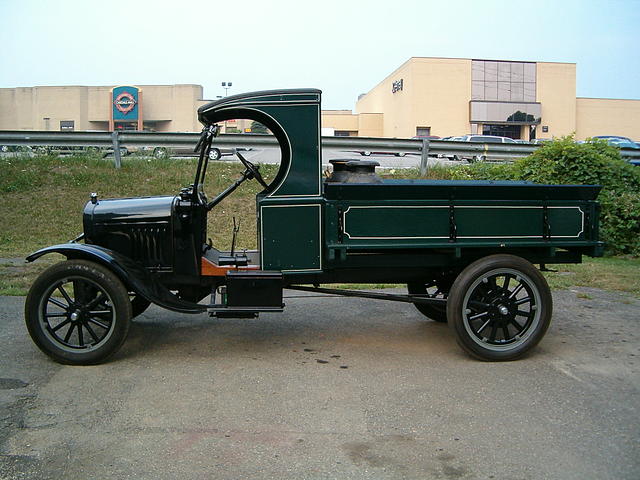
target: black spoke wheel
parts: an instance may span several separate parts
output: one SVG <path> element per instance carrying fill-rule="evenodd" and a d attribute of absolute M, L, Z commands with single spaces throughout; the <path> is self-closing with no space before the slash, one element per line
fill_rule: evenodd
<path fill-rule="evenodd" d="M 427 282 L 412 282 L 407 285 L 407 290 L 410 295 L 419 295 L 428 298 L 447 299 L 449 291 L 455 277 L 442 277 L 442 278 L 431 280 Z M 436 304 L 414 303 L 415 308 L 428 318 L 437 322 L 443 323 L 447 323 L 447 317 L 446 304 Z"/>
<path fill-rule="evenodd" d="M 30 290 L 25 303 L 25 322 L 30 335 L 38 347 L 45 353 L 60 363 L 78 365 L 88 365 L 102 362 L 115 353 L 122 345 L 128 332 L 132 309 L 127 290 L 119 279 L 111 272 L 105 268 L 92 262 L 81 260 L 70 260 L 55 265 L 42 273 L 36 280 Z"/>
<path fill-rule="evenodd" d="M 522 258 L 510 255 L 493 255 L 479 260 L 468 266 L 459 276 L 453 284 L 448 299 L 447 310 L 450 326 L 454 329 L 459 345 L 471 355 L 482 360 L 495 361 L 513 360 L 523 355 L 536 345 L 543 337 L 550 324 L 552 312 L 552 297 L 546 281 L 540 272 L 530 263 Z"/>

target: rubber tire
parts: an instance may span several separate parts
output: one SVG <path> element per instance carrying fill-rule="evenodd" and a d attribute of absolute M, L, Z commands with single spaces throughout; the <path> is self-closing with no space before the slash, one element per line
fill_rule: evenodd
<path fill-rule="evenodd" d="M 131 304 L 127 290 L 118 277 L 106 268 L 93 262 L 82 260 L 68 260 L 57 264 L 44 271 L 34 282 L 27 296 L 25 304 L 25 320 L 28 331 L 35 344 L 46 354 L 59 363 L 71 365 L 92 365 L 101 363 L 105 361 L 119 350 L 127 337 L 132 313 Z M 80 353 L 73 353 L 62 349 L 45 334 L 40 322 L 39 305 L 43 296 L 53 283 L 71 275 L 84 277 L 96 283 L 108 293 L 111 298 L 115 312 L 114 329 L 109 339 L 99 348 L 90 352 Z"/>
<path fill-rule="evenodd" d="M 476 359 L 487 361 L 507 361 L 514 360 L 524 355 L 537 345 L 544 336 L 551 322 L 553 303 L 549 287 L 543 275 L 528 261 L 520 257 L 504 254 L 498 254 L 485 257 L 474 262 L 465 268 L 455 280 L 449 293 L 447 305 L 447 315 L 449 325 L 456 335 L 456 339 L 461 348 Z M 532 281 L 540 296 L 540 318 L 538 324 L 527 340 L 510 350 L 496 351 L 483 348 L 471 338 L 465 327 L 463 312 L 463 304 L 466 293 L 476 279 L 488 272 L 502 268 L 507 268 L 519 271 L 528 277 Z"/>
<path fill-rule="evenodd" d="M 161 159 L 165 159 L 169 158 L 169 154 L 166 148 L 162 147 L 156 147 L 153 152 L 153 157 L 160 160 Z"/>
<path fill-rule="evenodd" d="M 447 323 L 447 315 L 446 306 L 440 306 L 421 303 L 414 303 L 415 308 L 426 317 L 434 321 L 441 323 Z M 423 294 L 427 291 L 424 287 L 425 283 L 412 282 L 412 283 L 407 284 L 407 289 L 409 294 Z M 442 288 L 439 284 L 437 288 Z M 451 286 L 449 285 L 449 291 Z"/>
<path fill-rule="evenodd" d="M 209 152 L 209 160 L 214 161 L 216 161 L 220 159 L 221 157 L 221 151 L 217 148 L 211 148 Z"/>

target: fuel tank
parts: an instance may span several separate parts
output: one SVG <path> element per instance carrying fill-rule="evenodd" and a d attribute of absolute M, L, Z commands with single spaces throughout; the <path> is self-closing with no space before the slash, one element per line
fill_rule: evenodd
<path fill-rule="evenodd" d="M 86 243 L 97 245 L 113 250 L 141 263 L 146 267 L 157 269 L 171 268 L 173 261 L 173 216 L 174 204 L 179 200 L 175 196 L 162 196 L 160 197 L 144 197 L 90 201 L 85 205 L 83 215 L 83 225 Z"/>

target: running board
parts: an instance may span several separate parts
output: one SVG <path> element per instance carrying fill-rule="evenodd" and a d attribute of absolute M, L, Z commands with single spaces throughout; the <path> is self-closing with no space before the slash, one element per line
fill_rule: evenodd
<path fill-rule="evenodd" d="M 261 307 L 259 306 L 243 308 L 233 307 L 228 307 L 224 305 L 216 304 L 211 305 L 207 305 L 207 311 L 211 317 L 222 318 L 258 318 L 259 313 L 282 312 L 284 308 L 270 307 Z"/>

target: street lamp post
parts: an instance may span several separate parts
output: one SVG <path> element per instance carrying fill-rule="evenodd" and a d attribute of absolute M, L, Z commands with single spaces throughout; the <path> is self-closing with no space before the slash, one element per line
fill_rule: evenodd
<path fill-rule="evenodd" d="M 225 98 L 228 94 L 228 90 L 232 87 L 232 82 L 222 82 L 221 85 L 225 90 Z M 223 124 L 224 126 L 224 132 L 226 135 L 227 131 L 227 124 L 226 119 Z"/>

